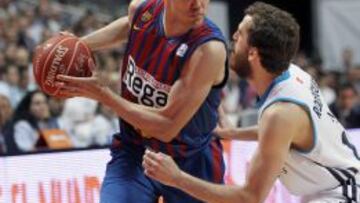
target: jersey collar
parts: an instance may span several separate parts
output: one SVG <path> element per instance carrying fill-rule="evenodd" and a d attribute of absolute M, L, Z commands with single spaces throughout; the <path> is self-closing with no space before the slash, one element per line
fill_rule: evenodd
<path fill-rule="evenodd" d="M 258 101 L 256 105 L 256 109 L 257 107 L 258 109 L 264 104 L 270 93 L 275 86 L 283 81 L 287 80 L 290 76 L 290 72 L 289 69 L 285 71 L 280 75 L 273 80 L 263 95 L 260 96 Z"/>

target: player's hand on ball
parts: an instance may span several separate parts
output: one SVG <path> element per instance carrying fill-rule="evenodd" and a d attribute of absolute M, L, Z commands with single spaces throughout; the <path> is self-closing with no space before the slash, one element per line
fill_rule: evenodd
<path fill-rule="evenodd" d="M 94 69 L 95 64 L 91 61 L 88 62 L 93 64 L 89 65 L 92 67 L 92 76 L 90 77 L 76 77 L 64 75 L 57 75 L 56 80 L 57 78 L 56 86 L 60 88 L 59 92 L 58 94 L 63 97 L 74 97 L 78 96 L 81 97 L 85 97 L 96 100 L 101 101 L 99 100 L 103 99 L 102 94 L 108 87 L 107 86 L 105 80 L 102 80 Z"/>
<path fill-rule="evenodd" d="M 175 185 L 181 178 L 182 172 L 171 157 L 167 155 L 160 152 L 156 153 L 151 151 L 148 148 L 145 152 L 142 165 L 143 165 L 145 174 L 151 178 L 152 178 L 164 184 L 171 186 L 175 186 Z"/>
<path fill-rule="evenodd" d="M 68 31 L 62 31 L 58 34 L 66 36 L 71 36 L 76 37 L 76 35 Z"/>

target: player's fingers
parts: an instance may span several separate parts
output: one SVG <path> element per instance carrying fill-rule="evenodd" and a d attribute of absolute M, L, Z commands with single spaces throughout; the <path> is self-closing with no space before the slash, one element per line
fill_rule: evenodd
<path fill-rule="evenodd" d="M 74 97 L 73 95 L 68 95 L 70 94 L 65 93 L 58 91 L 60 92 L 57 92 L 55 97 L 59 99 L 66 99 Z"/>
<path fill-rule="evenodd" d="M 146 154 L 145 155 L 147 160 L 151 160 L 153 162 L 157 162 L 155 163 L 161 164 L 161 159 L 159 159 L 158 154 L 156 152 L 148 151 L 144 153 Z"/>
<path fill-rule="evenodd" d="M 58 91 L 60 92 L 56 93 L 56 97 L 58 98 L 65 99 L 75 97 L 77 96 L 74 94 L 72 94 L 64 92 Z"/>
<path fill-rule="evenodd" d="M 146 155 L 145 154 L 143 162 L 147 165 L 153 168 L 158 168 L 159 164 L 159 162 L 157 160 L 153 159 L 150 157 Z"/>
<path fill-rule="evenodd" d="M 96 82 L 97 80 L 97 78 L 95 76 L 91 77 L 77 77 L 69 76 L 60 74 L 56 76 L 56 79 L 61 82 L 65 82 L 72 83 L 80 85 Z"/>
<path fill-rule="evenodd" d="M 143 161 L 142 164 L 143 168 L 146 170 L 150 169 L 151 167 L 147 162 Z"/>
<path fill-rule="evenodd" d="M 80 92 L 78 88 L 76 87 L 62 86 L 64 87 L 59 88 L 58 93 L 65 96 L 69 96 L 73 97 L 81 95 L 80 94 Z"/>
<path fill-rule="evenodd" d="M 156 174 L 153 170 L 149 170 L 148 169 L 144 170 L 145 175 L 146 175 L 151 178 L 154 179 L 156 179 Z"/>
<path fill-rule="evenodd" d="M 167 157 L 171 157 L 161 152 L 159 152 L 158 151 L 157 156 L 159 159 L 163 159 Z"/>
<path fill-rule="evenodd" d="M 148 149 L 145 151 L 145 155 L 150 159 L 158 162 L 161 162 L 162 159 L 159 157 L 159 154 Z"/>
<path fill-rule="evenodd" d="M 152 151 L 148 149 L 146 149 L 144 157 L 145 156 L 147 158 L 151 159 L 155 159 L 155 152 Z"/>
<path fill-rule="evenodd" d="M 76 83 L 66 82 L 61 82 L 57 81 L 54 83 L 55 87 L 56 87 L 64 91 L 69 91 L 73 92 L 75 91 L 79 91 L 79 90 L 81 86 Z"/>
<path fill-rule="evenodd" d="M 62 94 L 58 92 L 57 92 L 54 97 L 58 99 L 63 100 L 68 99 L 74 97 L 74 96 L 63 94 Z"/>
<path fill-rule="evenodd" d="M 61 82 L 57 81 L 54 83 L 55 87 L 62 88 L 66 86 L 66 83 L 65 82 Z"/>
<path fill-rule="evenodd" d="M 59 75 L 56 76 L 56 79 L 61 82 L 72 82 L 76 81 L 75 82 L 77 81 L 75 77 L 64 75 L 59 74 Z"/>
<path fill-rule="evenodd" d="M 66 36 L 71 36 L 76 37 L 74 34 L 68 31 L 62 31 L 58 34 Z"/>
<path fill-rule="evenodd" d="M 91 58 L 89 58 L 88 61 L 88 66 L 89 68 L 92 72 L 95 71 L 96 67 L 94 60 Z"/>

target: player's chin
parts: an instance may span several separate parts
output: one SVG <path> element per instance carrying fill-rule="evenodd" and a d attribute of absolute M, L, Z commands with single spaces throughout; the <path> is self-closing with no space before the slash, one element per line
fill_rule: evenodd
<path fill-rule="evenodd" d="M 198 16 L 194 16 L 189 18 L 189 23 L 190 21 L 192 25 L 193 23 L 193 26 L 201 25 L 202 24 L 204 20 L 204 16 L 200 15 L 196 15 Z"/>
<path fill-rule="evenodd" d="M 237 66 L 236 62 L 235 58 L 236 60 L 235 56 L 236 57 L 234 53 L 235 52 L 231 52 L 229 58 L 229 65 L 232 70 L 236 71 L 236 66 Z"/>

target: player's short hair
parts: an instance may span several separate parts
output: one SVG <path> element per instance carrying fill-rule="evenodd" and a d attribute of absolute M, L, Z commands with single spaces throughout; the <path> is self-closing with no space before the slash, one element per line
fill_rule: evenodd
<path fill-rule="evenodd" d="M 299 32 L 300 28 L 298 24 L 291 14 L 276 7 L 262 2 L 255 2 L 245 10 L 245 14 L 252 17 L 252 24 L 248 31 L 248 44 L 258 49 L 262 65 L 269 73 L 279 74 L 288 68 L 291 60 L 297 52 L 299 45 Z"/>

